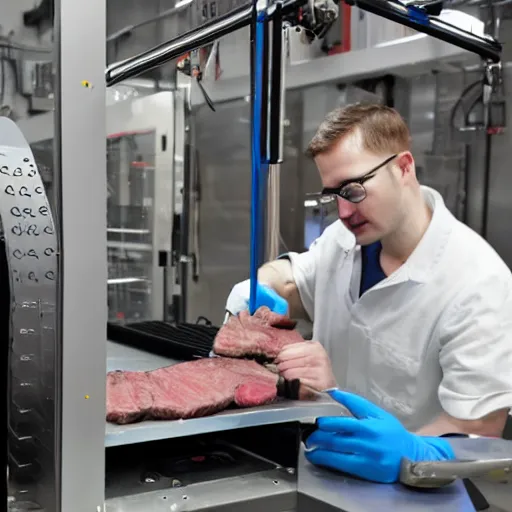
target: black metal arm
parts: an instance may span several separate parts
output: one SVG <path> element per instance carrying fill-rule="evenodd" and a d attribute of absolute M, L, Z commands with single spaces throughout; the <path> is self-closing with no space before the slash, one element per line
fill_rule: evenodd
<path fill-rule="evenodd" d="M 252 4 L 236 8 L 231 12 L 145 52 L 110 66 L 106 69 L 106 86 L 111 86 L 139 75 L 189 52 L 207 45 L 224 36 L 251 24 Z M 307 0 L 284 0 L 282 8 L 283 13 L 290 13 L 307 3 Z M 269 13 L 269 18 L 273 18 L 274 8 Z"/>
<path fill-rule="evenodd" d="M 356 6 L 366 11 L 411 28 L 476 54 L 483 58 L 496 62 L 500 61 L 502 46 L 499 42 L 490 37 L 481 37 L 429 16 L 426 11 L 412 7 L 408 7 L 400 3 L 390 0 L 345 0 L 347 4 Z"/>
<path fill-rule="evenodd" d="M 143 53 L 110 66 L 106 69 L 106 80 L 107 86 L 112 86 L 122 81 L 139 75 L 193 50 L 203 47 L 224 36 L 251 24 L 251 4 L 237 8 L 229 13 Z M 500 61 L 502 45 L 491 37 L 481 37 L 446 23 L 429 15 L 423 9 L 404 5 L 391 0 L 345 0 L 348 4 L 355 5 L 361 9 L 406 26 L 474 53 L 486 60 L 494 62 Z M 307 0 L 284 0 L 281 15 L 286 15 L 307 4 Z M 270 6 L 269 18 L 272 19 L 276 11 Z"/>

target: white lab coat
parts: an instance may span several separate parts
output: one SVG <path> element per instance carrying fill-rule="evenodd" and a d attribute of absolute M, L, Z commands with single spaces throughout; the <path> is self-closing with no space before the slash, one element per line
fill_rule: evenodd
<path fill-rule="evenodd" d="M 422 240 L 404 265 L 390 276 L 359 298 L 361 263 L 360 249 L 351 233 L 338 221 L 328 227 L 307 252 L 289 254 L 296 283 L 305 308 L 313 323 L 313 339 L 322 342 L 330 357 L 339 387 L 362 395 L 397 416 L 409 429 L 414 430 L 434 420 L 443 410 L 456 418 L 470 420 L 479 418 L 495 410 L 512 407 L 512 276 L 510 270 L 486 241 L 452 215 L 446 207 L 439 193 L 427 187 L 422 187 L 424 196 L 433 210 L 432 220 Z"/>

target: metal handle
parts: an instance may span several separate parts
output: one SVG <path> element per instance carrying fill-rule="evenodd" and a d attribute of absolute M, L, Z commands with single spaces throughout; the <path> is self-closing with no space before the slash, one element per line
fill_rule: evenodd
<path fill-rule="evenodd" d="M 501 475 L 505 478 L 512 470 L 512 459 L 468 460 L 442 461 L 433 461 L 413 462 L 408 459 L 404 458 L 401 463 L 400 476 L 400 482 L 407 486 L 423 488 L 436 488 L 448 485 L 460 478 L 480 477 Z"/>
<path fill-rule="evenodd" d="M 283 25 L 283 11 L 281 2 L 276 2 L 272 28 L 271 76 L 270 87 L 270 103 L 269 128 L 268 132 L 269 138 L 268 142 L 269 160 L 270 165 L 283 162 L 283 119 L 284 115 L 285 81 L 284 82 L 286 60 L 283 45 L 284 36 Z"/>

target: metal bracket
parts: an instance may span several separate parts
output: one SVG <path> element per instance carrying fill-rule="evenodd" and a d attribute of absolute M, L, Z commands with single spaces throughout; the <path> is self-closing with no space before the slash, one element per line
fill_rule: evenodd
<path fill-rule="evenodd" d="M 212 101 L 202 83 L 203 75 L 203 71 L 201 67 L 199 54 L 199 50 L 195 49 L 181 59 L 177 63 L 177 69 L 189 77 L 197 79 L 195 80 L 200 89 L 205 101 L 211 110 L 215 112 L 216 110 L 213 101 Z"/>
<path fill-rule="evenodd" d="M 452 125 L 461 134 L 473 134 L 485 132 L 489 135 L 501 134 L 505 131 L 507 115 L 506 110 L 506 98 L 503 91 L 503 72 L 501 62 L 484 61 L 483 78 L 482 83 L 476 82 L 467 88 L 457 103 L 452 114 L 452 124 L 458 111 L 463 111 L 465 119 L 461 126 Z M 477 122 L 473 121 L 469 122 L 469 117 L 477 105 L 481 105 L 482 109 L 482 118 Z M 473 100 L 464 107 L 462 101 L 466 99 Z M 466 143 L 470 143 L 469 139 L 463 139 Z M 473 91 L 477 92 L 476 96 Z"/>

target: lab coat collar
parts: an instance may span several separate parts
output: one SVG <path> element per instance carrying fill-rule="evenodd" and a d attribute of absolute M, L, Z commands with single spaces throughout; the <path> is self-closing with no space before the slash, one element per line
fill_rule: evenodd
<path fill-rule="evenodd" d="M 439 262 L 442 256 L 453 228 L 455 219 L 445 205 L 442 197 L 437 191 L 425 186 L 421 186 L 422 194 L 432 211 L 432 217 L 428 228 L 417 246 L 406 262 L 396 271 L 386 279 L 374 286 L 371 290 L 375 290 L 409 281 L 419 283 L 427 282 L 432 275 L 435 267 Z M 354 259 L 351 283 L 351 292 L 352 300 L 356 300 L 355 295 L 359 293 L 361 266 L 361 247 L 354 243 L 353 248 Z"/>
<path fill-rule="evenodd" d="M 429 225 L 425 233 L 417 246 L 406 262 L 401 268 L 405 275 L 401 279 L 405 278 L 420 283 L 426 282 L 432 274 L 434 269 L 441 259 L 453 228 L 453 222 L 455 219 L 446 206 L 441 195 L 437 191 L 425 186 L 421 186 L 421 190 L 424 197 L 432 211 L 432 217 Z"/>
<path fill-rule="evenodd" d="M 421 191 L 425 200 L 432 211 L 432 217 L 428 228 L 417 246 L 406 262 L 395 272 L 385 280 L 372 288 L 375 289 L 408 281 L 420 283 L 427 282 L 435 267 L 439 263 L 453 228 L 455 219 L 446 206 L 441 195 L 435 190 L 426 186 L 421 186 Z M 353 250 L 353 268 L 359 270 L 352 273 L 352 284 L 351 289 L 359 291 L 361 256 L 361 247 L 356 244 L 354 236 L 338 220 L 340 233 L 337 239 L 338 243 L 347 254 Z"/>

